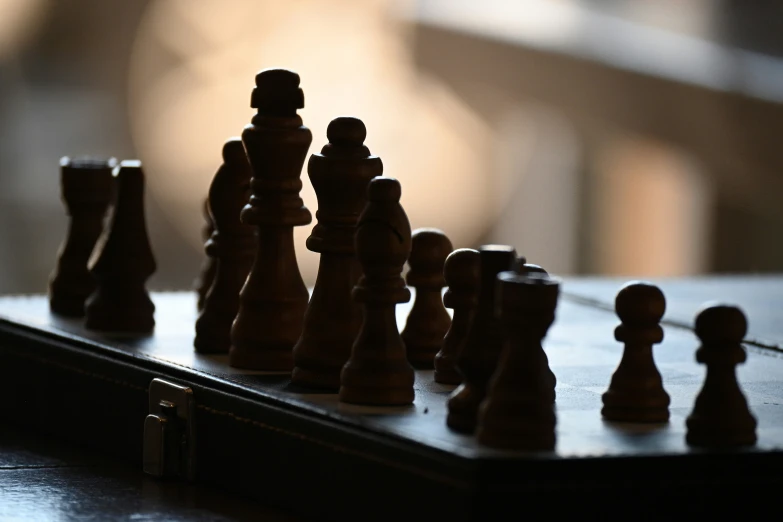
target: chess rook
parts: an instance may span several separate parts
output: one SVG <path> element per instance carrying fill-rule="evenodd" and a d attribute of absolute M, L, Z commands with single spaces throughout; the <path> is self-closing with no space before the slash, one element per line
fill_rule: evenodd
<path fill-rule="evenodd" d="M 422 228 L 414 231 L 412 235 L 412 248 L 408 263 L 410 269 L 406 277 L 407 285 L 416 289 L 414 302 L 401 335 L 405 344 L 409 362 L 415 367 L 426 369 L 433 369 L 435 356 L 441 348 L 444 338 L 451 324 L 451 318 L 443 304 L 441 289 L 447 285 L 443 274 L 446 257 L 453 251 L 452 243 L 441 230 L 430 228 Z"/>
<path fill-rule="evenodd" d="M 706 376 L 703 386 L 697 396 L 693 410 L 686 420 L 687 433 L 686 440 L 689 445 L 716 448 L 754 445 L 757 441 L 756 430 L 757 422 L 749 408 L 747 400 L 740 388 L 736 374 L 736 365 L 745 362 L 747 355 L 741 343 L 747 332 L 747 321 L 744 314 L 739 308 L 728 305 L 705 306 L 697 315 L 695 322 L 695 332 L 702 344 L 696 352 L 696 361 L 707 366 Z"/>
<path fill-rule="evenodd" d="M 524 275 L 537 274 L 543 277 L 545 277 L 549 275 L 547 271 L 539 265 L 530 263 L 527 263 L 525 258 L 520 256 L 515 271 L 519 274 Z M 557 381 L 555 375 L 547 365 L 547 369 L 551 382 L 551 386 L 554 395 Z"/>
<path fill-rule="evenodd" d="M 541 344 L 550 326 L 554 322 L 559 293 L 559 281 L 542 273 L 520 274 L 513 271 L 499 273 L 496 293 L 497 313 L 507 341 L 504 346 L 495 371 L 488 385 L 487 395 L 480 407 L 476 436 L 480 444 L 498 448 L 530 451 L 554 449 L 556 440 L 555 429 L 554 392 L 547 357 Z"/>
<path fill-rule="evenodd" d="M 250 198 L 250 184 L 251 173 L 241 139 L 233 138 L 224 144 L 222 152 L 223 162 L 214 177 L 209 190 L 209 204 L 215 227 L 206 245 L 206 253 L 214 262 L 215 274 L 195 326 L 196 333 L 194 344 L 196 351 L 203 353 L 228 353 L 231 345 L 231 328 L 239 307 L 239 294 L 254 260 L 257 241 L 254 227 L 240 222 L 240 212 Z"/>
<path fill-rule="evenodd" d="M 473 433 L 476 427 L 479 406 L 485 397 L 487 384 L 495 369 L 504 341 L 503 333 L 495 313 L 495 294 L 497 274 L 514 269 L 517 258 L 515 250 L 511 246 L 497 245 L 486 245 L 479 248 L 481 277 L 477 309 L 464 347 L 458 359 L 458 369 L 464 380 L 450 397 L 447 404 L 448 408 L 447 425 L 453 430 L 463 433 Z"/>
<path fill-rule="evenodd" d="M 88 262 L 95 245 L 103 230 L 103 220 L 113 195 L 113 182 L 112 171 L 116 165 L 116 159 L 101 160 L 89 158 L 75 158 L 64 157 L 60 159 L 61 177 L 61 196 L 70 220 L 66 238 L 59 250 L 56 267 L 50 278 L 49 289 L 49 301 L 51 311 L 56 314 L 73 317 L 82 317 L 85 313 L 85 301 L 94 290 L 96 284 L 88 269 Z"/>
<path fill-rule="evenodd" d="M 107 233 L 100 239 L 90 271 L 97 281 L 96 291 L 86 300 L 86 329 L 124 334 L 150 334 L 155 326 L 154 315 L 155 307 L 145 287 L 146 280 L 155 272 L 156 266 L 148 238 L 144 208 L 144 175 L 140 161 L 135 160 L 125 160 L 115 169 L 116 183 L 116 200 Z"/>
<path fill-rule="evenodd" d="M 471 249 L 464 248 L 453 251 L 445 260 L 443 271 L 445 281 L 448 287 L 443 296 L 443 306 L 454 310 L 451 324 L 442 341 L 442 346 L 434 359 L 434 380 L 439 383 L 456 385 L 462 383 L 462 377 L 457 367 L 457 360 L 466 342 L 477 304 L 480 284 L 480 255 L 478 251 Z"/>
<path fill-rule="evenodd" d="M 313 154 L 308 163 L 308 174 L 318 198 L 317 223 L 307 241 L 307 249 L 320 253 L 318 274 L 305 315 L 301 337 L 293 349 L 294 365 L 291 382 L 300 385 L 337 391 L 340 386 L 340 374 L 351 353 L 351 349 L 361 326 L 361 310 L 351 296 L 360 276 L 361 268 L 356 258 L 355 241 L 356 224 L 367 201 L 367 193 L 370 180 L 382 174 L 383 166 L 380 158 L 372 155 L 363 143 L 366 137 L 366 128 L 361 120 L 350 117 L 339 117 L 331 121 L 327 129 L 328 144 L 323 147 L 320 154 Z"/>
<path fill-rule="evenodd" d="M 290 371 L 293 367 L 292 349 L 301 334 L 303 320 L 309 296 L 298 267 L 294 246 L 293 227 L 307 225 L 313 220 L 299 195 L 302 185 L 300 177 L 305 158 L 312 139 L 311 131 L 303 125 L 297 110 L 304 107 L 304 96 L 297 73 L 282 69 L 266 69 L 257 74 L 250 105 L 258 111 L 242 132 L 242 139 L 253 174 L 251 181 L 252 196 L 241 213 L 242 222 L 257 227 L 258 246 L 253 266 L 240 294 L 240 305 L 231 333 L 230 366 L 248 369 Z"/>
<path fill-rule="evenodd" d="M 205 221 L 205 225 L 202 232 L 202 236 L 205 243 L 205 249 L 206 257 L 200 269 L 199 275 L 194 282 L 194 288 L 197 294 L 197 308 L 200 312 L 203 308 L 206 295 L 210 288 L 216 272 L 216 265 L 214 257 L 207 252 L 207 245 L 215 229 L 213 218 L 209 203 L 209 197 L 204 202 L 202 209 Z"/>
<path fill-rule="evenodd" d="M 664 295 L 657 286 L 643 282 L 629 282 L 616 295 L 615 310 L 622 323 L 615 329 L 615 339 L 625 344 L 621 360 L 611 379 L 608 391 L 603 394 L 602 416 L 608 420 L 630 422 L 666 422 L 669 418 L 669 410 L 670 398 L 663 386 L 662 378 L 655 364 L 652 349 L 653 345 L 663 342 L 664 332 L 659 323 L 665 312 L 666 304 Z"/>
<path fill-rule="evenodd" d="M 363 273 L 353 292 L 353 298 L 363 306 L 363 321 L 348 361 L 342 369 L 339 400 L 348 403 L 375 405 L 405 405 L 414 401 L 414 370 L 407 360 L 405 346 L 398 330 L 395 312 L 396 304 L 410 301 L 411 294 L 401 274 L 411 250 L 411 230 L 407 215 L 400 204 L 401 190 L 399 182 L 394 178 L 379 177 L 371 180 L 368 191 L 368 202 L 359 219 L 355 241 L 357 254 Z"/>

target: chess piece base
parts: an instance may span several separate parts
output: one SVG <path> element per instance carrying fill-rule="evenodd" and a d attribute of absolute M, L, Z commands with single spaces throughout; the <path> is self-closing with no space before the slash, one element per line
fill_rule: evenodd
<path fill-rule="evenodd" d="M 296 385 L 304 387 L 334 391 L 338 391 L 340 387 L 340 367 L 334 368 L 311 368 L 296 366 L 292 372 L 291 382 Z"/>
<path fill-rule="evenodd" d="M 542 429 L 530 429 L 532 428 L 508 431 L 504 430 L 500 433 L 480 427 L 476 431 L 477 440 L 481 445 L 498 449 L 525 451 L 549 451 L 554 450 L 556 443 L 556 437 L 554 426 L 550 428 Z"/>
<path fill-rule="evenodd" d="M 463 384 L 455 390 L 447 404 L 448 408 L 447 426 L 458 433 L 471 434 L 475 431 L 477 423 L 478 408 L 483 397 L 473 391 L 473 388 Z"/>
<path fill-rule="evenodd" d="M 230 345 L 230 340 L 228 345 L 220 340 L 202 335 L 196 338 L 194 342 L 194 348 L 197 353 L 208 354 L 224 354 L 229 353 Z"/>
<path fill-rule="evenodd" d="M 78 296 L 52 296 L 50 299 L 50 308 L 53 313 L 61 316 L 78 318 L 79 317 L 84 317 L 85 313 L 85 298 Z"/>
<path fill-rule="evenodd" d="M 655 423 L 668 422 L 670 415 L 669 409 L 670 399 L 668 394 L 662 390 L 657 390 L 640 400 L 635 400 L 622 397 L 622 392 L 611 390 L 602 395 L 603 405 L 601 415 L 607 420 L 621 422 Z"/>
<path fill-rule="evenodd" d="M 462 381 L 462 377 L 457 370 L 453 367 L 437 367 L 437 364 L 434 373 L 434 381 L 443 384 L 459 385 Z"/>
<path fill-rule="evenodd" d="M 413 367 L 419 369 L 434 369 L 434 358 L 440 349 L 439 345 L 430 347 L 417 347 L 414 351 L 408 348 L 407 355 L 408 360 Z"/>
<path fill-rule="evenodd" d="M 85 328 L 89 330 L 122 334 L 147 334 L 153 332 L 155 325 L 154 314 L 155 306 L 147 294 L 129 296 L 123 293 L 103 292 L 99 290 L 89 298 L 85 307 Z M 124 304 L 130 304 L 130 306 L 121 306 Z"/>
<path fill-rule="evenodd" d="M 282 347 L 267 346 L 262 349 L 232 346 L 229 351 L 229 363 L 231 367 L 253 370 L 274 371 L 291 371 L 293 367 L 293 358 L 290 346 L 280 346 Z"/>
<path fill-rule="evenodd" d="M 365 405 L 390 406 L 400 406 L 412 404 L 414 402 L 415 394 L 413 387 L 387 388 L 354 387 L 350 386 L 341 386 L 339 392 L 339 400 L 345 403 Z"/>
<path fill-rule="evenodd" d="M 670 416 L 668 408 L 628 408 L 604 406 L 601 411 L 602 418 L 610 421 L 621 422 L 648 423 L 664 423 L 669 421 Z"/>
<path fill-rule="evenodd" d="M 728 424 L 711 422 L 699 416 L 690 415 L 686 420 L 687 433 L 686 442 L 691 446 L 716 448 L 723 447 L 727 448 L 731 447 L 752 446 L 756 444 L 757 438 L 755 429 L 756 423 L 752 418 L 746 422 Z"/>
<path fill-rule="evenodd" d="M 359 358 L 349 360 L 343 368 L 341 372 L 339 395 L 339 400 L 346 403 L 372 405 L 408 405 L 413 403 L 415 396 L 414 386 L 415 378 L 414 370 L 405 359 L 386 361 L 369 357 L 365 359 Z"/>

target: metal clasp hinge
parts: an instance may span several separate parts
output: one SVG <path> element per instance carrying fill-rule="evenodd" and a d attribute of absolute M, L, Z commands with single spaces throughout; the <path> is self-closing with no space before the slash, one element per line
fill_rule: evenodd
<path fill-rule="evenodd" d="M 157 378 L 152 380 L 149 389 L 149 414 L 144 421 L 143 450 L 143 469 L 145 473 L 158 477 L 175 477 L 187 480 L 195 480 L 195 443 L 193 415 L 194 411 L 193 392 L 188 388 Z"/>

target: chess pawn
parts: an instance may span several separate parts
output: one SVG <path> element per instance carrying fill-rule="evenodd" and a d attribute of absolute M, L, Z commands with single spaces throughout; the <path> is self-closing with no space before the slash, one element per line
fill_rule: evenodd
<path fill-rule="evenodd" d="M 507 341 L 488 387 L 487 395 L 480 407 L 476 433 L 479 444 L 497 448 L 532 451 L 554 450 L 556 438 L 555 432 L 556 418 L 554 407 L 554 390 L 551 385 L 550 372 L 548 361 L 541 344 L 554 319 L 559 295 L 559 281 L 542 273 L 520 274 L 513 271 L 498 273 L 496 302 L 498 315 Z"/>
<path fill-rule="evenodd" d="M 355 240 L 357 256 L 364 272 L 353 292 L 353 298 L 363 306 L 363 321 L 349 360 L 342 369 L 339 400 L 348 403 L 372 405 L 410 405 L 414 399 L 414 370 L 407 360 L 405 346 L 398 330 L 395 311 L 397 303 L 409 302 L 411 294 L 401 274 L 411 250 L 411 228 L 405 212 L 400 204 L 401 188 L 396 178 L 378 177 L 369 182 L 368 203 L 359 219 Z"/>
<path fill-rule="evenodd" d="M 97 282 L 96 291 L 87 299 L 85 328 L 92 330 L 132 334 L 148 334 L 155 328 L 154 314 L 155 308 L 145 287 L 145 281 L 154 273 L 156 266 L 148 238 L 144 208 L 144 176 L 141 164 L 138 160 L 123 160 L 115 171 L 116 181 L 116 200 L 107 233 L 100 240 L 91 264 L 91 271 Z"/>
<path fill-rule="evenodd" d="M 60 159 L 61 175 L 61 196 L 70 218 L 67 236 L 59 251 L 57 265 L 50 278 L 49 289 L 50 308 L 53 313 L 65 316 L 80 317 L 85 314 L 85 301 L 94 290 L 96 284 L 88 269 L 89 258 L 103 229 L 104 216 L 109 205 L 113 194 L 113 182 L 112 171 L 116 165 L 116 159 L 101 160 L 88 158 L 75 158 L 64 157 Z"/>
<path fill-rule="evenodd" d="M 242 222 L 257 227 L 258 245 L 254 263 L 240 294 L 240 306 L 231 331 L 232 346 L 229 355 L 230 366 L 258 370 L 291 371 L 293 367 L 292 349 L 300 337 L 309 294 L 300 274 L 294 246 L 294 227 L 310 224 L 312 217 L 299 195 L 302 185 L 300 177 L 305 158 L 312 140 L 311 131 L 303 125 L 297 110 L 304 107 L 304 96 L 296 73 L 283 69 L 266 69 L 257 74 L 255 87 L 251 97 L 251 107 L 259 110 L 242 132 L 242 139 L 253 174 L 251 181 L 252 196 L 240 214 Z"/>
<path fill-rule="evenodd" d="M 434 359 L 434 380 L 439 383 L 456 385 L 462 383 L 462 377 L 457 368 L 457 360 L 466 342 L 477 304 L 480 282 L 480 255 L 478 251 L 472 249 L 464 248 L 455 250 L 446 258 L 443 270 L 444 279 L 448 287 L 443 296 L 443 302 L 444 306 L 453 310 L 453 318 L 450 326 L 442 341 L 442 346 Z"/>
<path fill-rule="evenodd" d="M 366 203 L 368 186 L 371 179 L 382 174 L 383 166 L 380 158 L 372 155 L 363 143 L 366 136 L 366 128 L 361 120 L 349 117 L 340 117 L 332 120 L 327 129 L 328 144 L 324 146 L 320 154 L 313 154 L 308 163 L 308 173 L 318 199 L 317 223 L 307 241 L 307 249 L 321 253 L 317 278 L 305 316 L 302 334 L 293 350 L 294 364 L 292 383 L 317 388 L 338 390 L 340 385 L 340 372 L 350 356 L 352 347 L 361 326 L 361 310 L 352 297 L 352 290 L 358 281 L 361 271 L 356 255 L 354 239 L 359 216 Z"/>
<path fill-rule="evenodd" d="M 522 257 L 523 262 L 519 264 L 516 268 L 516 272 L 520 274 L 527 274 L 536 273 L 546 275 L 548 275 L 547 271 L 539 265 L 524 262 L 524 260 Z"/>
<path fill-rule="evenodd" d="M 207 243 L 211 237 L 215 229 L 209 202 L 209 197 L 204 202 L 202 211 L 204 215 L 205 225 L 202 232 L 202 236 L 205 243 L 205 252 L 207 255 L 201 267 L 199 277 L 195 280 L 194 285 L 197 295 L 197 308 L 200 312 L 203 308 L 205 299 L 214 278 L 216 270 L 216 264 L 214 259 L 207 251 Z"/>
<path fill-rule="evenodd" d="M 624 343 L 624 351 L 620 362 L 612 377 L 608 391 L 603 394 L 602 416 L 607 420 L 627 422 L 668 422 L 670 398 L 663 387 L 662 378 L 655 364 L 652 351 L 652 345 L 662 342 L 664 334 L 659 323 L 664 314 L 666 305 L 665 297 L 658 287 L 645 282 L 632 282 L 627 284 L 618 292 L 615 302 L 615 310 L 622 323 L 615 329 L 615 340 Z"/>
<path fill-rule="evenodd" d="M 696 360 L 707 367 L 706 376 L 703 386 L 696 398 L 694 408 L 686 420 L 687 433 L 686 440 L 689 445 L 705 447 L 729 447 L 754 445 L 757 439 L 756 432 L 757 421 L 750 411 L 746 398 L 741 390 L 736 377 L 736 365 L 745 362 L 747 355 L 741 343 L 747 332 L 747 319 L 739 308 L 727 305 L 705 306 L 698 314 L 695 321 L 695 332 L 702 344 L 696 352 Z"/>
<path fill-rule="evenodd" d="M 250 169 L 241 140 L 235 137 L 225 143 L 222 150 L 223 163 L 215 175 L 210 186 L 208 202 L 215 228 L 206 244 L 206 252 L 210 259 L 214 260 L 215 274 L 195 326 L 196 335 L 194 341 L 196 351 L 202 353 L 228 353 L 231 345 L 230 331 L 239 307 L 239 294 L 254 261 L 256 244 L 255 228 L 240 221 L 240 213 L 250 196 Z"/>
<path fill-rule="evenodd" d="M 412 248 L 408 263 L 410 269 L 406 277 L 407 285 L 416 289 L 414 302 L 401 335 L 406 347 L 408 360 L 415 367 L 430 369 L 434 367 L 434 359 L 441 347 L 445 336 L 451 324 L 451 317 L 442 302 L 442 288 L 447 285 L 443 275 L 445 259 L 453 250 L 451 242 L 441 230 L 429 228 L 419 228 L 412 233 Z"/>
<path fill-rule="evenodd" d="M 495 315 L 495 283 L 498 273 L 513 270 L 517 259 L 515 250 L 511 246 L 497 245 L 486 245 L 479 248 L 480 260 L 480 285 L 478 303 L 466 343 L 458 359 L 458 369 L 463 378 L 463 382 L 452 394 L 447 403 L 448 408 L 447 425 L 453 430 L 463 433 L 473 433 L 476 426 L 479 406 L 485 397 L 487 384 L 496 367 L 504 341 L 499 322 Z"/>

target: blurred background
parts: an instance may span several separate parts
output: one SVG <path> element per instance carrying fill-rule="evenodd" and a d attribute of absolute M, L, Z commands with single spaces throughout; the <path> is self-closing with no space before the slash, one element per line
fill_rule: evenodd
<path fill-rule="evenodd" d="M 189 289 L 203 260 L 202 205 L 225 139 L 238 135 L 254 114 L 248 103 L 256 71 L 269 67 L 286 67 L 300 73 L 305 94 L 304 123 L 313 131 L 312 153 L 326 144 L 325 128 L 334 116 L 357 115 L 368 127 L 368 148 L 383 159 L 386 174 L 402 181 L 404 205 L 413 227 L 435 226 L 447 232 L 456 248 L 491 243 L 511 244 L 531 261 L 561 275 L 689 276 L 710 273 L 783 271 L 783 146 L 783 7 L 777 2 L 706 1 L 458 0 L 125 0 L 0 0 L 0 293 L 44 292 L 68 223 L 59 195 L 59 157 L 93 155 L 142 160 L 147 176 L 147 222 L 159 269 L 148 284 L 155 289 Z M 296 230 L 299 265 L 308 284 L 314 283 L 318 257 L 303 247 L 312 225 Z M 318 205 L 304 171 L 304 202 L 314 212 Z"/>

